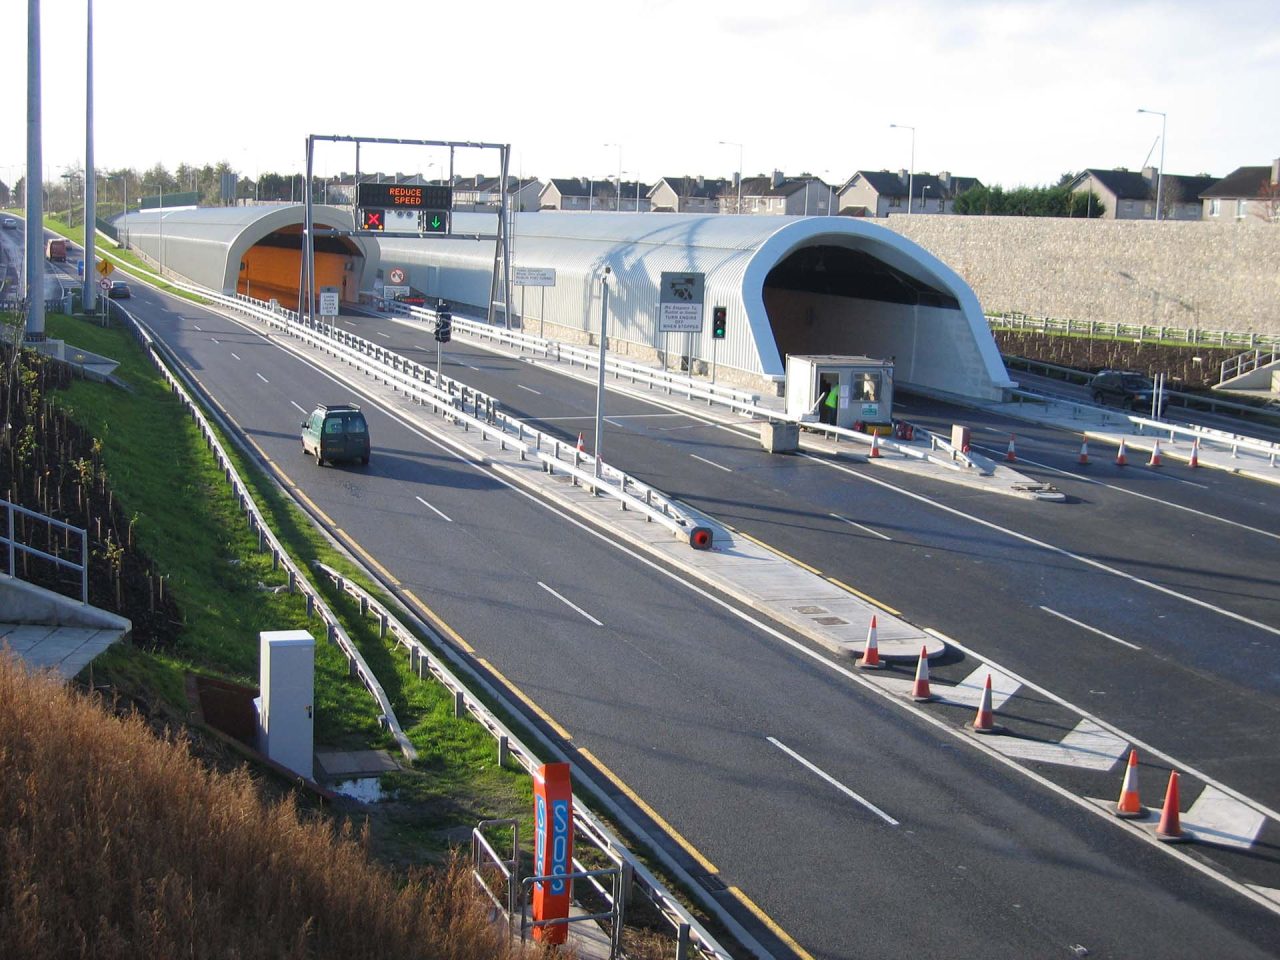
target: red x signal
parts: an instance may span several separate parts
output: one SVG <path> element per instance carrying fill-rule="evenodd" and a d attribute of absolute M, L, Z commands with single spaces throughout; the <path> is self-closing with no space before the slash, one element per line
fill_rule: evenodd
<path fill-rule="evenodd" d="M 384 210 L 364 210 L 362 213 L 362 230 L 381 231 L 385 229 L 383 220 Z"/>

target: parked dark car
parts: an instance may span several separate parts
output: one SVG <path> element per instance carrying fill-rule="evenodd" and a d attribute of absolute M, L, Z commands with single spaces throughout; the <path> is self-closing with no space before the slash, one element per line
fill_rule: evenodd
<path fill-rule="evenodd" d="M 357 460 L 363 464 L 368 464 L 370 457 L 370 436 L 367 423 L 358 406 L 351 404 L 323 404 L 316 407 L 302 425 L 301 441 L 304 453 L 314 456 L 318 465 L 341 460 Z"/>
<path fill-rule="evenodd" d="M 112 299 L 120 299 L 131 298 L 131 290 L 126 281 L 116 280 L 111 282 L 108 292 L 108 297 Z"/>
<path fill-rule="evenodd" d="M 1096 374 L 1089 383 L 1090 394 L 1095 403 L 1117 405 L 1125 409 L 1131 409 L 1150 413 L 1155 387 L 1151 379 L 1138 372 L 1105 370 Z"/>

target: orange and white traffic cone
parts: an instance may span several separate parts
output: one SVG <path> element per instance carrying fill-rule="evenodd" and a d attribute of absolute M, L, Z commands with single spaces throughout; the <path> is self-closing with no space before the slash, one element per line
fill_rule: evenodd
<path fill-rule="evenodd" d="M 1180 826 L 1178 774 L 1175 770 L 1171 771 L 1164 805 L 1156 832 L 1156 839 L 1167 842 L 1178 842 L 1187 839 Z"/>
<path fill-rule="evenodd" d="M 1003 732 L 1003 727 L 995 723 L 993 719 L 992 696 L 992 683 L 990 671 L 988 672 L 978 710 L 971 728 L 977 733 L 996 733 Z"/>
<path fill-rule="evenodd" d="M 1089 462 L 1089 457 L 1087 443 L 1087 439 L 1082 441 L 1079 453 L 1078 462 L 1082 465 L 1087 465 Z"/>
<path fill-rule="evenodd" d="M 938 699 L 930 691 L 928 660 L 926 647 L 922 645 L 912 690 L 910 698 L 917 702 L 926 702 Z"/>
<path fill-rule="evenodd" d="M 871 458 L 881 458 L 882 455 L 880 450 L 878 434 L 873 432 L 872 435 L 872 441 L 869 456 Z"/>
<path fill-rule="evenodd" d="M 1015 445 L 1015 435 L 1011 434 L 1008 445 L 1005 458 L 1007 462 L 1016 462 L 1017 460 Z"/>
<path fill-rule="evenodd" d="M 1115 815 L 1122 818 L 1138 818 L 1145 817 L 1148 812 L 1146 807 L 1141 804 L 1137 779 L 1137 772 L 1138 762 L 1136 749 L 1131 749 L 1120 795 L 1117 804 Z"/>
<path fill-rule="evenodd" d="M 1159 439 L 1155 439 L 1152 451 L 1147 465 L 1150 467 L 1159 467 L 1163 464 L 1160 450 Z"/>
<path fill-rule="evenodd" d="M 873 615 L 870 624 L 863 654 L 855 663 L 857 667 L 869 669 L 878 669 L 883 667 L 878 651 L 877 634 L 877 616 Z"/>
<path fill-rule="evenodd" d="M 1117 466 L 1123 467 L 1127 464 L 1126 447 L 1124 439 L 1122 438 L 1118 449 L 1115 462 Z"/>
<path fill-rule="evenodd" d="M 576 448 L 579 452 L 585 452 L 584 434 L 580 432 L 577 439 Z"/>
<path fill-rule="evenodd" d="M 1198 437 L 1193 440 L 1193 444 L 1189 461 L 1189 467 L 1194 468 L 1199 467 L 1198 453 L 1199 449 L 1199 439 Z"/>

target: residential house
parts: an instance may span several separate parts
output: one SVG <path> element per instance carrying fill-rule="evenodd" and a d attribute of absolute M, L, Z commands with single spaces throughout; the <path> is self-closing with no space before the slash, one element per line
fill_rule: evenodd
<path fill-rule="evenodd" d="M 948 170 L 938 174 L 918 173 L 911 175 L 904 169 L 897 171 L 857 171 L 839 190 L 838 209 L 841 215 L 880 217 L 907 213 L 908 189 L 913 194 L 913 200 L 910 212 L 924 214 L 954 214 L 954 199 L 967 190 L 982 185 L 978 178 L 953 176 Z"/>
<path fill-rule="evenodd" d="M 727 194 L 732 194 L 735 200 L 737 195 L 737 182 L 721 179 L 708 180 L 701 176 L 695 177 L 662 177 L 650 192 L 651 209 L 656 212 L 699 213 L 720 213 L 721 202 Z"/>
<path fill-rule="evenodd" d="M 620 199 L 615 180 L 595 180 L 587 178 L 551 178 L 541 190 L 539 198 L 539 208 L 543 210 L 588 211 L 602 212 L 620 210 L 625 211 L 634 210 L 637 184 L 624 181 Z M 643 184 L 639 184 L 643 204 L 647 191 Z"/>
<path fill-rule="evenodd" d="M 1095 192 L 1104 206 L 1103 219 L 1156 219 L 1157 192 L 1162 194 L 1163 220 L 1198 220 L 1202 218 L 1201 193 L 1216 182 L 1216 178 L 1208 176 L 1164 175 L 1161 181 L 1157 168 L 1147 167 L 1141 171 L 1086 169 L 1071 182 L 1070 189 L 1075 193 Z"/>
<path fill-rule="evenodd" d="M 453 191 L 453 210 L 476 211 L 496 210 L 500 202 L 499 177 L 487 177 L 479 174 L 468 176 L 455 176 L 452 181 Z M 508 201 L 512 208 L 520 212 L 537 210 L 543 185 L 537 178 L 520 179 L 509 175 L 507 181 Z"/>
<path fill-rule="evenodd" d="M 1269 166 L 1254 166 L 1240 167 L 1200 193 L 1204 219 L 1216 221 L 1236 221 L 1259 219 L 1273 223 L 1280 222 L 1280 157 Z"/>
<path fill-rule="evenodd" d="M 807 176 L 789 178 L 775 170 L 771 176 L 743 177 L 741 195 L 741 212 L 745 214 L 766 215 L 827 215 L 833 212 L 834 190 L 820 179 Z M 733 213 L 738 211 L 738 195 L 736 185 L 720 196 L 720 211 L 726 213 Z"/>

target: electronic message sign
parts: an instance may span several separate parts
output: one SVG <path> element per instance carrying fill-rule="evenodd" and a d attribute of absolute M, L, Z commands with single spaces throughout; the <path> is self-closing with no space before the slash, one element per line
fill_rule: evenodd
<path fill-rule="evenodd" d="M 363 208 L 438 210 L 444 211 L 452 208 L 452 188 L 448 186 L 383 183 L 359 183 L 357 206 Z"/>

